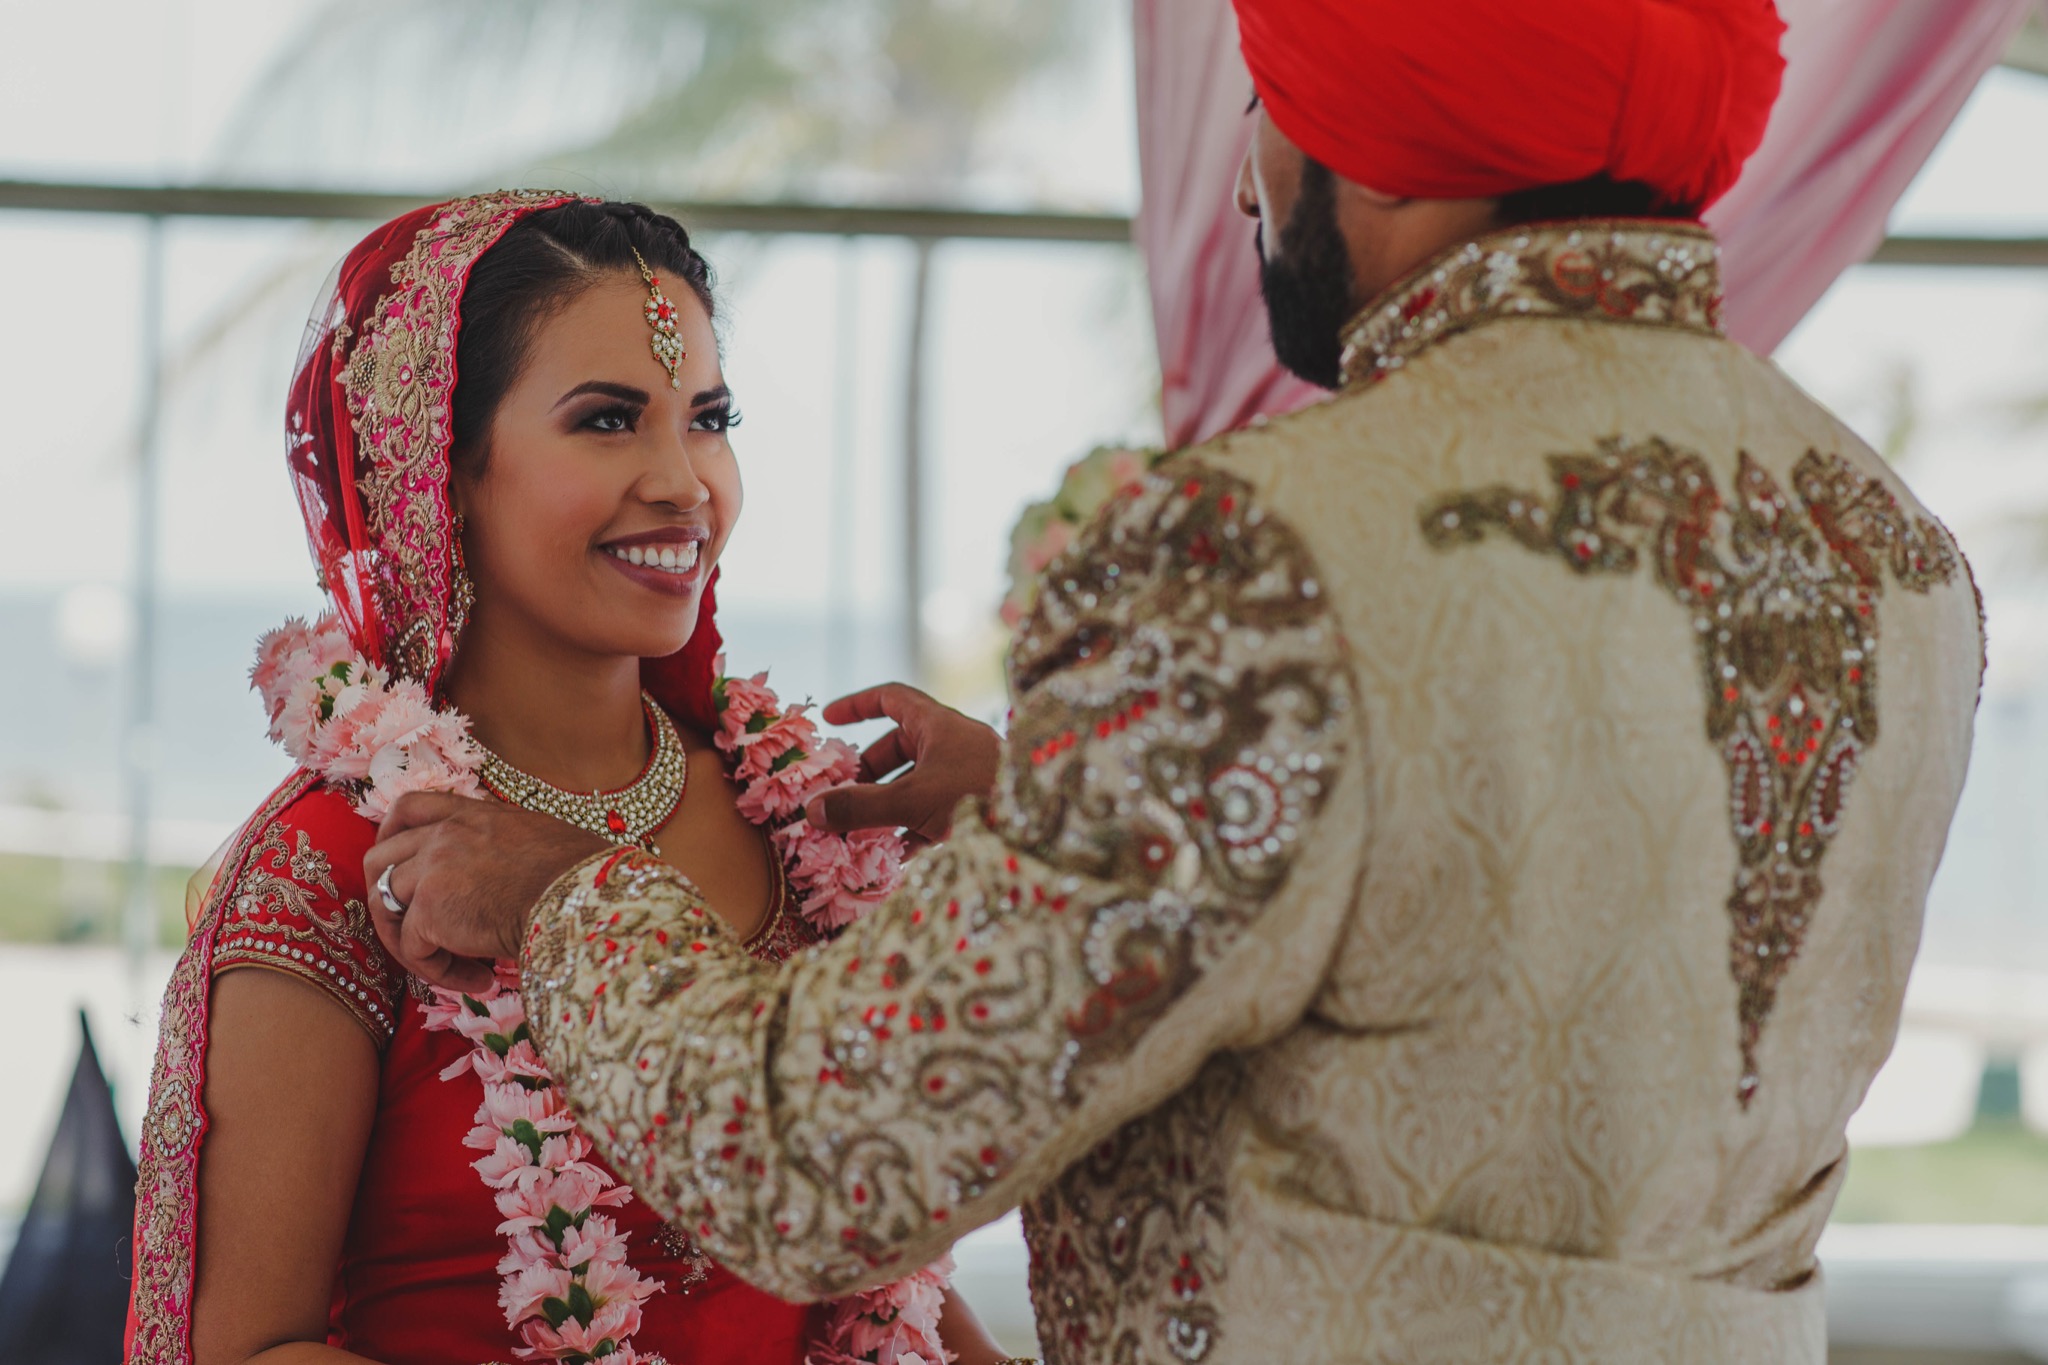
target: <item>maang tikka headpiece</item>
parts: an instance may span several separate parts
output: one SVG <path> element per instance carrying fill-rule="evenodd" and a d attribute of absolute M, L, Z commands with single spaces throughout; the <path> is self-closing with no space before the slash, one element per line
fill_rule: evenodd
<path fill-rule="evenodd" d="M 648 286 L 649 297 L 644 306 L 644 315 L 653 332 L 650 345 L 652 353 L 669 375 L 672 389 L 680 389 L 679 366 L 688 354 L 677 328 L 677 312 L 675 306 L 662 291 L 659 278 L 652 272 L 636 247 L 632 249 L 640 271 Z"/>

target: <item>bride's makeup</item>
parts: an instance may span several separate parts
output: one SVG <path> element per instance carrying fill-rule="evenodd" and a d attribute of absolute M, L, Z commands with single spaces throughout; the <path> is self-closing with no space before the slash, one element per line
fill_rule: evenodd
<path fill-rule="evenodd" d="M 709 529 L 697 525 L 654 531 L 604 542 L 597 547 L 611 566 L 635 582 L 654 591 L 681 597 L 697 591 L 702 579 L 704 549 L 710 538 Z"/>
<path fill-rule="evenodd" d="M 582 653 L 660 658 L 680 647 L 694 628 L 696 609 L 742 504 L 741 480 L 727 433 L 736 422 L 732 394 L 723 380 L 709 317 L 694 296 L 677 297 L 678 331 L 689 343 L 678 367 L 679 390 L 649 352 L 639 281 L 613 277 L 583 291 L 550 315 L 533 336 L 523 365 L 494 415 L 488 464 L 463 490 L 478 603 L 473 632 L 515 628 L 522 637 L 550 637 Z"/>

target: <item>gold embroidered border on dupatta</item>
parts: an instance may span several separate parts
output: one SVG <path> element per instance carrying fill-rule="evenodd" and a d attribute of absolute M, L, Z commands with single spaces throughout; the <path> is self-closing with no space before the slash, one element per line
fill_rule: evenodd
<path fill-rule="evenodd" d="M 392 288 L 378 299 L 340 373 L 357 442 L 367 523 L 380 559 L 372 575 L 385 628 L 385 664 L 394 671 L 433 685 L 453 651 L 453 515 L 448 494 L 459 309 L 471 268 L 518 219 L 532 212 L 573 201 L 578 197 L 558 191 L 497 191 L 450 202 L 419 233 L 409 253 L 391 267 Z M 337 349 L 349 341 L 345 329 L 336 329 Z"/>
<path fill-rule="evenodd" d="M 199 919 L 166 987 L 147 1115 L 140 1133 L 134 1266 L 127 1354 L 128 1365 L 185 1365 L 191 1359 L 190 1320 L 196 1269 L 197 1175 L 206 1116 L 203 1104 L 210 990 L 214 972 L 215 945 L 220 923 L 272 821 L 318 783 L 313 775 L 300 771 L 288 778 L 264 803 L 238 833 L 208 893 Z"/>

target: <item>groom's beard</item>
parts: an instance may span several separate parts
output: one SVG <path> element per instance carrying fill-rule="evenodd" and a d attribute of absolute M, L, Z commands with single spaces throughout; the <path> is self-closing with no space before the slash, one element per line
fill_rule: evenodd
<path fill-rule="evenodd" d="M 1254 239 L 1261 259 L 1261 283 L 1274 351 L 1281 365 L 1307 382 L 1332 390 L 1341 386 L 1342 331 L 1353 314 L 1354 285 L 1347 245 L 1338 227 L 1334 173 L 1313 159 L 1305 159 L 1298 198 L 1279 234 L 1278 249 L 1269 254 L 1265 248 L 1262 222 Z"/>

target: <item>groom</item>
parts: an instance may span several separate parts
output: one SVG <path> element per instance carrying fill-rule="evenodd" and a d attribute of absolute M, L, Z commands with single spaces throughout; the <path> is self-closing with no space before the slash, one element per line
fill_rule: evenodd
<path fill-rule="evenodd" d="M 886 1279 L 1022 1202 L 1041 1340 L 1056 1362 L 1448 1361 L 1813 1362 L 1826 1354 L 1815 1244 L 1844 1174 L 1844 1125 L 1891 1045 L 1927 890 L 1964 776 L 1982 636 L 1966 570 L 1951 540 L 1856 436 L 1719 330 L 1715 241 L 1691 220 L 1729 185 L 1761 136 L 1780 73 L 1776 12 L 1765 1 L 1236 0 L 1261 108 L 1238 199 L 1258 219 L 1276 350 L 1294 371 L 1339 391 L 1326 405 L 1186 451 L 1115 502 L 1049 575 L 1011 658 L 1016 712 L 990 788 L 973 727 L 909 691 L 882 692 L 910 778 L 852 791 L 813 818 L 941 827 L 949 790 L 985 790 L 892 901 L 841 939 L 776 968 L 747 958 L 675 871 L 516 812 L 443 797 L 407 798 L 369 859 L 411 909 L 377 927 L 415 972 L 449 980 L 469 957 L 519 957 L 540 1047 L 616 1170 L 730 1268 L 782 1296 L 813 1299 Z"/>

